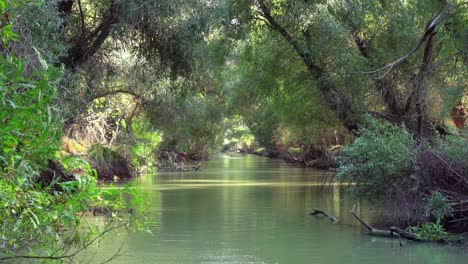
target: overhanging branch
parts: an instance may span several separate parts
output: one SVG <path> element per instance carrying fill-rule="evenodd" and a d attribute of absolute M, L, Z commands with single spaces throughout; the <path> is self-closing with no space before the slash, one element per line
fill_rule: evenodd
<path fill-rule="evenodd" d="M 444 22 L 447 15 L 452 13 L 453 6 L 447 3 L 444 8 L 440 13 L 430 20 L 425 29 L 423 35 L 413 49 L 403 56 L 392 62 L 378 69 L 372 71 L 362 72 L 368 74 L 372 74 L 384 72 L 377 78 L 380 79 L 384 77 L 397 66 L 408 60 L 411 56 L 419 50 L 423 44 L 431 38 L 435 33 L 438 26 Z"/>

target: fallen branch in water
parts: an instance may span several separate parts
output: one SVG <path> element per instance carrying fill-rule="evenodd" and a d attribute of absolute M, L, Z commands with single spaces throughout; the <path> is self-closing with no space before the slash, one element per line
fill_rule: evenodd
<path fill-rule="evenodd" d="M 365 222 L 354 212 L 355 205 L 350 212 L 358 222 L 359 221 L 363 226 L 365 226 L 368 231 L 368 235 L 379 236 L 398 238 L 403 238 L 407 240 L 422 242 L 433 242 L 452 245 L 450 244 L 455 243 L 463 243 L 463 238 L 455 239 L 451 240 L 444 238 L 436 240 L 427 240 L 418 238 L 415 233 L 408 232 L 401 229 L 392 225 L 389 230 L 383 230 L 374 228 Z M 401 247 L 402 245 L 400 240 Z"/>
<path fill-rule="evenodd" d="M 335 217 L 330 215 L 323 211 L 316 208 L 312 209 L 315 210 L 309 214 L 312 215 L 319 215 L 319 214 L 323 215 L 329 219 L 330 219 L 330 221 L 334 223 L 338 222 L 338 221 Z"/>
<path fill-rule="evenodd" d="M 408 240 L 417 241 L 422 241 L 421 239 L 417 238 L 418 237 L 414 234 L 401 230 L 401 229 L 394 226 L 391 227 L 390 230 L 385 230 L 377 229 L 371 226 L 365 222 L 354 212 L 355 207 L 355 205 L 351 211 L 350 209 L 350 213 L 354 216 L 354 218 L 367 228 L 369 236 L 370 235 L 377 236 L 381 236 L 399 238 L 404 238 Z"/>

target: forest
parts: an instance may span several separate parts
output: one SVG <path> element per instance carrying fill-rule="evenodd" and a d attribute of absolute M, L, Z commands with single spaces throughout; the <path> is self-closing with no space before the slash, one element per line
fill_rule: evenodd
<path fill-rule="evenodd" d="M 299 167 L 334 171 L 330 182 L 341 184 L 351 201 L 365 201 L 390 212 L 388 221 L 421 241 L 450 242 L 454 234 L 468 233 L 468 2 L 462 0 L 94 0 L 0 0 L 0 221 L 0 261 L 30 260 L 75 263 L 77 257 L 111 231 L 129 226 L 144 233 L 148 223 L 144 192 L 121 182 L 159 171 L 180 171 L 197 170 L 222 152 L 237 152 L 284 160 Z M 103 214 L 109 218 L 102 227 L 86 220 L 90 215 Z"/>

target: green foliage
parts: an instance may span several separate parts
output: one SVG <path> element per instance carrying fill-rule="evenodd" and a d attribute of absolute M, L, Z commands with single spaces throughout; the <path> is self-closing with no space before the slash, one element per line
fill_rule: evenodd
<path fill-rule="evenodd" d="M 436 146 L 436 150 L 442 154 L 446 158 L 455 165 L 460 165 L 464 167 L 464 168 L 468 168 L 468 138 L 464 137 L 453 136 L 449 135 L 443 139 L 438 141 Z"/>
<path fill-rule="evenodd" d="M 233 118 L 225 121 L 226 125 L 226 130 L 224 136 L 224 144 L 223 151 L 229 151 L 246 148 L 252 148 L 255 142 L 253 141 L 255 140 L 254 136 L 249 129 L 238 116 L 237 118 Z"/>
<path fill-rule="evenodd" d="M 149 172 L 156 167 L 155 163 L 156 159 L 155 153 L 162 140 L 162 133 L 156 130 L 152 127 L 147 119 L 143 116 L 141 116 L 132 121 L 132 130 L 135 143 L 130 147 L 131 155 L 131 162 L 133 167 L 137 168 L 141 171 Z"/>
<path fill-rule="evenodd" d="M 101 190 L 97 185 L 95 174 L 87 163 L 71 158 L 63 161 L 68 171 L 81 171 L 81 175 L 76 175 L 74 180 L 66 182 L 53 178 L 49 186 L 42 186 L 41 181 L 49 179 L 39 179 L 40 172 L 45 170 L 47 162 L 56 158 L 60 146 L 61 124 L 56 104 L 57 88 L 63 72 L 47 62 L 36 49 L 33 58 L 38 61 L 36 66 L 27 68 L 29 60 L 25 60 L 23 54 L 0 54 L 0 222 L 2 226 L 0 233 L 0 254 L 2 258 L 15 255 L 20 250 L 33 256 L 40 253 L 55 252 L 55 257 L 71 249 L 83 249 L 104 231 L 84 221 L 84 215 L 90 207 L 103 205 L 115 210 L 129 206 L 123 197 L 134 192 L 117 190 Z M 9 27 L 4 27 L 1 36 L 6 43 L 12 46 L 12 52 L 21 44 L 12 42 L 13 33 L 6 31 Z M 13 1 L 13 5 L 8 7 L 14 15 L 19 14 L 23 5 L 34 4 L 34 1 Z M 129 217 L 116 214 L 105 228 L 127 221 Z M 0 0 L 0 8 L 3 14 L 5 10 L 5 1 Z M 13 19 L 13 23 L 20 20 Z M 44 172 L 43 177 L 47 177 Z"/>
<path fill-rule="evenodd" d="M 170 110 L 162 113 L 154 109 L 149 109 L 147 115 L 154 126 L 164 132 L 164 142 L 160 149 L 166 149 L 177 148 L 177 150 L 186 152 L 195 159 L 207 159 L 220 150 L 223 144 L 224 134 L 225 129 L 224 116 L 225 111 L 222 104 L 215 97 L 199 95 L 182 98 L 173 102 Z"/>
<path fill-rule="evenodd" d="M 227 58 L 232 62 L 225 66 L 222 78 L 222 90 L 227 102 L 229 113 L 241 115 L 259 143 L 271 150 L 279 139 L 287 139 L 292 142 L 281 142 L 286 144 L 300 141 L 307 145 L 315 141 L 323 127 L 340 126 L 331 111 L 322 104 L 323 99 L 317 89 L 315 81 L 308 77 L 307 70 L 300 61 L 295 51 L 288 47 L 284 41 L 271 32 L 263 28 L 255 27 L 250 38 L 238 42 Z"/>
<path fill-rule="evenodd" d="M 446 240 L 448 238 L 448 234 L 440 222 L 433 223 L 431 222 L 432 223 L 427 223 L 420 226 L 413 226 L 409 228 L 408 227 L 408 231 L 416 235 L 418 239 L 432 241 Z"/>
<path fill-rule="evenodd" d="M 359 128 L 359 137 L 350 145 L 343 148 L 341 153 L 340 166 L 337 173 L 338 180 L 342 181 L 356 184 L 349 186 L 349 190 L 354 198 L 365 198 L 371 200 L 377 200 L 392 195 L 396 195 L 402 190 L 407 187 L 406 183 L 409 175 L 415 171 L 416 167 L 416 154 L 417 156 L 416 144 L 411 134 L 403 128 L 384 122 L 380 122 L 368 117 L 366 126 Z"/>
<path fill-rule="evenodd" d="M 22 182 L 0 179 L 0 221 L 3 227 L 0 233 L 0 242 L 2 246 L 2 255 L 14 255 L 16 251 L 28 248 L 29 254 L 34 255 L 43 252 L 57 252 L 57 256 L 70 247 L 79 249 L 84 247 L 100 234 L 104 230 L 96 227 L 84 220 L 83 216 L 90 207 L 106 208 L 110 212 L 117 212 L 112 215 L 113 220 L 102 228 L 108 228 L 129 220 L 127 216 L 118 214 L 119 211 L 124 211 L 130 206 L 125 199 L 128 194 L 135 195 L 131 190 L 103 189 L 98 188 L 96 178 L 92 176 L 92 172 L 89 166 L 82 166 L 86 163 L 74 161 L 74 165 L 68 164 L 71 169 L 77 164 L 81 168 L 86 168 L 86 172 L 74 181 L 59 183 L 54 182 L 51 186 L 44 188 L 30 188 Z"/>
<path fill-rule="evenodd" d="M 277 130 L 279 125 L 279 121 L 271 109 L 266 110 L 252 113 L 252 114 L 244 119 L 246 123 L 258 143 L 269 151 L 274 149 L 276 142 Z"/>
<path fill-rule="evenodd" d="M 98 178 L 104 180 L 115 180 L 121 178 L 132 178 L 133 170 L 130 165 L 126 158 L 119 152 L 107 146 L 99 144 L 93 144 L 88 150 L 88 159 L 92 167 L 96 169 Z"/>
<path fill-rule="evenodd" d="M 60 76 L 60 71 L 52 67 L 37 70 L 27 77 L 23 75 L 24 69 L 22 61 L 13 57 L 5 57 L 0 55 L 0 165 L 3 176 L 12 179 L 17 177 L 28 178 L 35 176 L 35 171 L 49 159 L 53 159 L 59 146 L 60 126 L 57 117 L 56 110 L 52 104 L 56 93 L 56 86 Z"/>
<path fill-rule="evenodd" d="M 426 217 L 433 217 L 436 219 L 436 223 L 440 223 L 443 218 L 452 214 L 453 210 L 447 197 L 445 196 L 441 193 L 437 191 L 435 191 L 431 193 L 431 197 L 427 200 L 427 206 L 425 212 Z"/>

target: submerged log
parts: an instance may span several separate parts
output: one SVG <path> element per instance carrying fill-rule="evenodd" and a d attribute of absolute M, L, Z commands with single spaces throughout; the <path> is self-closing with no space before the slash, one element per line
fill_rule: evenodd
<path fill-rule="evenodd" d="M 309 214 L 312 215 L 322 215 L 328 218 L 329 220 L 330 218 L 330 221 L 334 223 L 338 222 L 338 221 L 334 216 L 330 215 L 323 211 L 316 208 L 312 209 L 315 210 Z"/>

